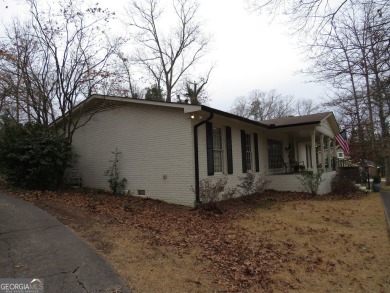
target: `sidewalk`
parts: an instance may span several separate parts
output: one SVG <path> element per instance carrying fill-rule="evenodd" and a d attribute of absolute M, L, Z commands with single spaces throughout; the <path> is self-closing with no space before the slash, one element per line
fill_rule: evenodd
<path fill-rule="evenodd" d="M 381 193 L 382 201 L 385 213 L 387 220 L 389 230 L 390 228 L 390 191 L 388 190 L 384 190 L 382 189 Z"/>
<path fill-rule="evenodd" d="M 130 292 L 126 285 L 109 263 L 104 260 L 100 255 L 57 220 L 37 207 L 20 199 L 12 197 L 0 192 L 0 278 L 44 278 L 44 292 Z"/>

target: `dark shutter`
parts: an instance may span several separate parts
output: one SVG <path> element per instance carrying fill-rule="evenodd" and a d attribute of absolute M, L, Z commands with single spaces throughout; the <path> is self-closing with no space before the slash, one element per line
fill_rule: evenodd
<path fill-rule="evenodd" d="M 255 168 L 256 172 L 259 172 L 260 168 L 259 167 L 259 159 L 258 142 L 258 136 L 255 132 L 254 134 L 254 140 L 255 156 Z"/>
<path fill-rule="evenodd" d="M 214 169 L 213 150 L 213 129 L 212 124 L 211 122 L 207 122 L 206 125 L 206 135 L 207 155 L 207 172 L 209 176 L 214 175 Z"/>
<path fill-rule="evenodd" d="M 243 130 L 241 130 L 241 141 L 242 159 L 242 172 L 245 173 L 247 172 L 246 161 L 246 138 L 245 131 Z"/>
<path fill-rule="evenodd" d="M 232 140 L 231 131 L 231 127 L 227 126 L 226 127 L 226 139 L 227 157 L 227 162 L 228 174 L 233 174 L 233 162 L 232 145 Z"/>

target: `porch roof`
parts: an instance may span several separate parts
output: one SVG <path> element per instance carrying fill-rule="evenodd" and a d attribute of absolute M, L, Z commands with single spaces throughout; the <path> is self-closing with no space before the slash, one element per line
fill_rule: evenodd
<path fill-rule="evenodd" d="M 309 115 L 297 116 L 288 117 L 266 120 L 261 121 L 259 122 L 268 126 L 268 127 L 275 128 L 276 128 L 299 126 L 316 124 L 320 124 L 324 119 L 326 119 L 334 114 L 331 112 L 325 112 L 323 113 L 318 113 Z"/>

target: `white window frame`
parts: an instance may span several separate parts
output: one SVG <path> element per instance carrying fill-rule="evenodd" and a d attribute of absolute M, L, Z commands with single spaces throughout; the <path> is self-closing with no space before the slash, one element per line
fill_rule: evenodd
<path fill-rule="evenodd" d="M 213 136 L 213 152 L 214 172 L 216 174 L 223 174 L 224 172 L 225 162 L 224 164 L 225 158 L 224 141 L 224 137 L 223 128 L 218 126 L 213 126 L 212 132 Z M 216 166 L 217 158 L 216 153 L 219 153 L 220 160 L 220 164 Z M 220 137 L 220 144 L 218 147 L 216 144 L 216 138 L 217 138 Z M 219 130 L 219 135 L 216 135 L 216 130 Z M 217 169 L 221 168 L 220 169 L 220 170 Z"/>
<path fill-rule="evenodd" d="M 253 144 L 252 134 L 250 133 L 245 132 L 245 155 L 246 171 L 253 171 L 253 149 L 252 142 Z M 248 144 L 248 137 L 249 139 L 249 146 Z M 249 160 L 249 165 L 248 162 L 248 158 Z M 249 147 L 249 150 L 248 148 Z"/>
<path fill-rule="evenodd" d="M 337 152 L 337 158 L 341 159 L 344 158 L 344 153 L 342 152 Z"/>

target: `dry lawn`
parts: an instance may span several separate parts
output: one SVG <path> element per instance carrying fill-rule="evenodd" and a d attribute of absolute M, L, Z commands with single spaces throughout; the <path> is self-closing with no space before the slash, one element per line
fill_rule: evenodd
<path fill-rule="evenodd" d="M 390 239 L 379 193 L 346 200 L 331 198 L 308 199 L 304 194 L 267 192 L 263 195 L 246 199 L 233 200 L 222 205 L 223 213 L 195 210 L 151 200 L 117 197 L 101 194 L 64 193 L 60 194 L 35 192 L 17 194 L 51 213 L 97 249 L 113 266 L 135 292 L 339 292 L 390 292 Z"/>

